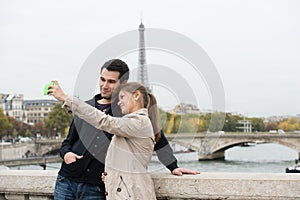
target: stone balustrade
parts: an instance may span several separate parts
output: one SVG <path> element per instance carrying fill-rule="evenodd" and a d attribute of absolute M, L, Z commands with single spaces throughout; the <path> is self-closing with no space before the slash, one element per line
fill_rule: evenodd
<path fill-rule="evenodd" d="M 260 173 L 202 173 L 199 175 L 185 175 L 181 177 L 172 175 L 167 173 L 153 173 L 152 177 L 154 181 L 157 197 L 159 199 L 173 200 L 186 199 L 192 200 L 201 199 L 208 199 L 217 200 L 224 199 L 245 200 L 249 199 L 262 200 L 289 200 L 300 199 L 300 174 Z M 46 171 L 32 170 L 0 170 L 0 200 L 38 200 L 53 199 L 53 194 L 57 171 L 55 170 Z"/>

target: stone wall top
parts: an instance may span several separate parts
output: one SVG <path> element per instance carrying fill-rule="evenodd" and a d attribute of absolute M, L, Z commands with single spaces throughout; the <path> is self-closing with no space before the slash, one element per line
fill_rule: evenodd
<path fill-rule="evenodd" d="M 300 182 L 300 174 L 268 173 L 202 173 L 199 175 L 193 175 L 175 176 L 168 173 L 153 173 L 152 177 L 154 181 L 155 188 L 158 199 L 244 199 L 276 199 L 280 200 L 293 199 L 300 199 L 300 192 L 299 188 Z M 23 194 L 28 196 L 32 195 L 39 196 L 53 196 L 54 187 L 57 173 L 57 170 L 42 171 L 44 170 L 0 170 L 0 194 Z"/>

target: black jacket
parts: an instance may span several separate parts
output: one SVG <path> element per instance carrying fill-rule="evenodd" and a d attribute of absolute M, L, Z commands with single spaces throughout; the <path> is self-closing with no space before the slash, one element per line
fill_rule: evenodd
<path fill-rule="evenodd" d="M 69 132 L 66 138 L 62 143 L 60 151 L 60 155 L 62 159 L 67 152 L 73 152 L 79 155 L 83 155 L 83 158 L 71 164 L 62 163 L 59 173 L 62 176 L 77 182 L 86 183 L 99 186 L 102 191 L 105 191 L 104 185 L 101 179 L 101 175 L 104 171 L 104 164 L 106 153 L 112 137 L 112 135 L 106 132 L 97 129 L 92 126 L 91 125 L 75 116 L 70 126 Z M 161 137 L 157 143 L 156 143 L 154 148 L 160 161 L 171 171 L 178 167 L 176 158 L 174 157 L 173 152 L 163 132 L 161 132 Z M 101 110 L 110 115 L 116 116 L 120 113 L 113 112 L 111 108 L 115 106 L 104 107 L 107 110 L 103 110 L 103 106 L 99 105 L 97 102 L 101 97 L 100 93 L 92 99 L 86 102 L 89 104 Z"/>

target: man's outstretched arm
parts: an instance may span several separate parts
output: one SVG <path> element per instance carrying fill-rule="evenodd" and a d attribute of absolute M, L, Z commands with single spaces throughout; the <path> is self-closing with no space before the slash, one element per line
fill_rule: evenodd
<path fill-rule="evenodd" d="M 164 165 L 170 170 L 172 174 L 176 175 L 181 176 L 184 174 L 197 174 L 201 173 L 199 171 L 195 171 L 183 168 L 179 168 L 177 164 L 177 160 L 173 153 L 173 151 L 169 144 L 169 143 L 162 130 L 161 132 L 161 136 L 160 138 L 155 145 L 154 150 L 155 150 L 159 160 Z"/>

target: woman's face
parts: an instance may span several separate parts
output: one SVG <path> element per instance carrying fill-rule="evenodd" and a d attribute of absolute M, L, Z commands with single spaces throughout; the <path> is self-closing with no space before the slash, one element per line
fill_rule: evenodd
<path fill-rule="evenodd" d="M 133 112 L 136 111 L 137 103 L 137 101 L 135 99 L 134 94 L 131 93 L 123 90 L 122 89 L 119 93 L 119 100 L 118 104 L 120 107 L 122 114 L 128 114 Z"/>

